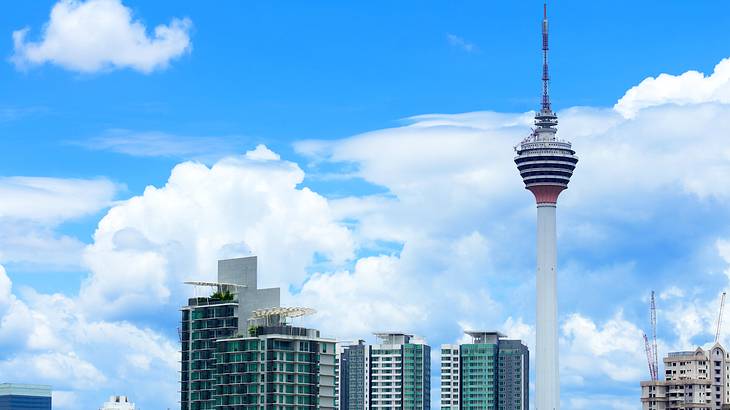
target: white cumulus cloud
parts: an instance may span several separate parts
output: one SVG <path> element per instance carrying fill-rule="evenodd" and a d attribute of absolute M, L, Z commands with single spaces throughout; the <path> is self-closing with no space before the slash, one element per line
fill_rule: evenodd
<path fill-rule="evenodd" d="M 627 91 L 613 108 L 627 118 L 633 118 L 641 109 L 666 104 L 675 104 L 680 105 L 697 104 L 711 102 L 730 103 L 730 58 L 725 58 L 715 66 L 713 73 L 707 76 L 700 72 L 692 70 L 679 75 L 661 74 L 656 77 L 649 77 Z"/>
<path fill-rule="evenodd" d="M 562 375 L 568 379 L 581 383 L 586 378 L 598 380 L 605 379 L 624 382 L 637 382 L 646 372 L 642 331 L 634 324 L 624 319 L 620 311 L 612 318 L 600 326 L 589 318 L 579 314 L 572 314 L 562 324 L 563 341 L 561 361 Z"/>
<path fill-rule="evenodd" d="M 132 11 L 119 0 L 61 0 L 52 7 L 49 21 L 45 24 L 39 41 L 28 40 L 29 27 L 13 32 L 14 52 L 12 60 L 18 67 L 22 67 L 50 63 L 75 71 L 90 73 L 106 69 L 129 68 L 146 73 L 167 67 L 171 60 L 182 55 L 192 49 L 189 34 L 191 23 L 189 19 L 174 19 L 167 25 L 157 25 L 150 35 L 142 22 L 133 18 Z"/>
<path fill-rule="evenodd" d="M 325 198 L 305 187 L 299 187 L 305 175 L 296 164 L 278 159 L 277 155 L 263 145 L 242 156 L 224 158 L 210 167 L 199 163 L 187 162 L 176 165 L 164 187 L 147 186 L 143 194 L 115 205 L 100 222 L 92 244 L 85 250 L 84 261 L 93 273 L 81 288 L 81 298 L 99 313 L 123 312 L 127 309 L 147 306 L 153 309 L 159 304 L 168 304 L 171 291 L 178 295 L 182 281 L 193 278 L 213 279 L 217 259 L 223 256 L 247 256 L 247 251 L 259 256 L 261 269 L 267 273 L 261 276 L 260 285 L 265 287 L 286 284 L 300 285 L 306 279 L 306 269 L 318 256 L 339 265 L 353 257 L 354 243 L 349 231 L 335 220 Z M 181 299 L 173 299 L 172 303 L 179 304 Z"/>

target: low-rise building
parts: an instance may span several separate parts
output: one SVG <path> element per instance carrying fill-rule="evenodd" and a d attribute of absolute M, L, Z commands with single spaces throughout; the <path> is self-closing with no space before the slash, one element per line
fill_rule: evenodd
<path fill-rule="evenodd" d="M 52 404 L 52 390 L 51 386 L 45 385 L 21 384 L 3 383 L 0 386 L 0 410 L 51 410 Z"/>

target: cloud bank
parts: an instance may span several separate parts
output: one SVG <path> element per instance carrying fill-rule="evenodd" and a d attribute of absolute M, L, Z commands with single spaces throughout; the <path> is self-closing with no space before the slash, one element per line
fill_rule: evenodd
<path fill-rule="evenodd" d="M 21 265 L 27 267 L 43 267 L 57 269 L 79 267 L 84 244 L 77 238 L 59 233 L 58 228 L 62 223 L 90 216 L 112 205 L 112 200 L 119 190 L 119 186 L 104 178 L 86 179 L 36 177 L 17 177 L 0 177 L 0 222 L 0 263 Z"/>

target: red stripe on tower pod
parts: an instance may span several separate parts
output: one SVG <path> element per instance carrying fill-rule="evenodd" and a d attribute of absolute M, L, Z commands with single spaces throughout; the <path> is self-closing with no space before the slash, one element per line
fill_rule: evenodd
<path fill-rule="evenodd" d="M 538 185 L 527 188 L 534 194 L 537 204 L 556 204 L 559 195 L 566 187 L 561 186 L 557 185 Z"/>

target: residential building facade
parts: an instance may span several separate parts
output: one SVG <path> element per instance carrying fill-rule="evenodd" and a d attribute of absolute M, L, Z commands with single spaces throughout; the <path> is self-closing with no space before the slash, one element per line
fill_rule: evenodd
<path fill-rule="evenodd" d="M 217 344 L 219 340 L 239 335 L 247 334 L 247 322 L 256 309 L 279 307 L 280 293 L 279 288 L 265 289 L 257 289 L 257 258 L 253 256 L 244 258 L 222 260 L 218 262 L 218 282 L 188 282 L 197 287 L 214 288 L 215 292 L 202 297 L 193 297 L 188 300 L 188 305 L 181 309 L 182 318 L 180 331 L 181 353 L 181 410 L 211 410 L 215 408 L 215 402 L 216 358 Z"/>
<path fill-rule="evenodd" d="M 457 345 L 441 345 L 441 409 L 455 409 L 524 410 L 529 409 L 529 350 L 520 340 L 506 340 L 504 335 L 497 332 L 465 332 L 472 337 L 472 343 Z"/>
<path fill-rule="evenodd" d="M 396 408 L 408 410 L 415 410 L 430 409 L 430 347 L 423 341 L 415 338 L 411 335 L 402 333 L 376 333 L 380 343 L 370 347 L 370 409 L 391 409 Z"/>
<path fill-rule="evenodd" d="M 251 326 L 248 336 L 220 339 L 216 345 L 216 364 L 213 396 L 216 410 L 286 410 L 301 410 L 308 409 L 335 410 L 335 352 L 336 344 L 334 340 L 321 338 L 318 330 L 292 326 L 284 322 L 287 307 L 277 309 L 263 310 L 264 314 L 277 317 L 280 323 Z"/>
<path fill-rule="evenodd" d="M 370 346 L 363 340 L 359 340 L 355 345 L 344 346 L 340 356 L 340 378 L 339 376 L 340 406 L 340 410 L 361 410 L 368 409 L 370 404 Z"/>
<path fill-rule="evenodd" d="M 446 344 L 441 346 L 441 376 L 440 383 L 441 388 L 440 403 L 441 410 L 459 410 L 460 406 L 460 378 L 461 372 L 460 345 Z"/>
<path fill-rule="evenodd" d="M 430 409 L 430 347 L 422 340 L 408 334 L 390 332 L 388 333 L 376 333 L 379 344 L 369 345 L 361 340 L 355 344 L 344 347 L 340 356 L 340 410 L 387 409 L 400 409 L 417 410 Z"/>

